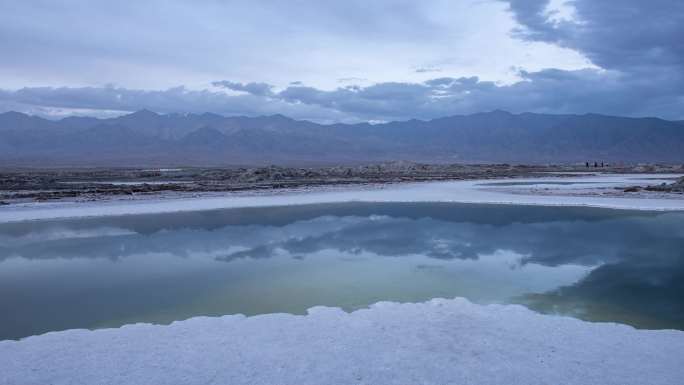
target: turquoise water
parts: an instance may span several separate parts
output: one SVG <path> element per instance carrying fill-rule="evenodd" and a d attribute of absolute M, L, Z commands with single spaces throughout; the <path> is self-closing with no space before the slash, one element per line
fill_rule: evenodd
<path fill-rule="evenodd" d="M 684 328 L 684 213 L 656 213 L 605 209 L 433 203 L 350 203 L 267 208 L 233 209 L 198 212 L 0 224 L 0 339 L 15 339 L 51 331 L 78 328 L 114 327 L 133 322 L 167 323 L 199 315 L 254 314 L 285 312 L 301 314 L 314 305 L 338 306 L 351 311 L 378 301 L 423 301 L 431 298 L 462 296 L 479 303 L 521 303 L 539 312 L 569 315 L 587 320 L 621 322 L 644 328 Z"/>

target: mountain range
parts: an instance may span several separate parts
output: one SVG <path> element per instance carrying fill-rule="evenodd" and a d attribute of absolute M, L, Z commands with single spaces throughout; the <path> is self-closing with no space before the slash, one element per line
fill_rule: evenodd
<path fill-rule="evenodd" d="M 280 164 L 297 165 L 356 163 L 396 160 L 461 163 L 568 163 L 594 161 L 635 163 L 642 162 L 684 163 L 684 122 L 649 118 L 628 118 L 594 114 L 572 115 L 558 115 L 527 113 L 515 114 L 499 111 L 445 117 L 427 121 L 413 120 L 374 124 L 323 124 L 291 119 L 281 115 L 257 117 L 227 117 L 211 113 L 197 114 L 159 114 L 145 109 L 115 118 L 70 117 L 59 120 L 51 120 L 16 112 L 0 113 L 0 166 L 155 166 L 159 165 L 198 166 Z"/>

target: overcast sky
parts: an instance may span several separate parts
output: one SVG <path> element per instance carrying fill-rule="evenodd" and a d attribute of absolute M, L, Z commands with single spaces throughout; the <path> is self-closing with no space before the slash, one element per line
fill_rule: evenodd
<path fill-rule="evenodd" d="M 157 0 L 143 1 L 66 0 L 0 0 L 0 111 L 14 110 L 50 116 L 73 114 L 108 116 L 145 108 L 160 112 L 213 112 L 228 115 L 259 115 L 280 113 L 297 118 L 328 122 L 379 121 L 429 118 L 499 109 L 515 112 L 580 113 L 590 112 L 631 116 L 656 116 L 668 119 L 684 119 L 684 0 L 518 0 L 408 1 L 326 0 L 284 1 Z"/>

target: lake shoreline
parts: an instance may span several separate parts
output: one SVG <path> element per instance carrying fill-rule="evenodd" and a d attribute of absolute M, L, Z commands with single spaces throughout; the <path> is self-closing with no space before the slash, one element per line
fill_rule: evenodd
<path fill-rule="evenodd" d="M 14 203 L 0 207 L 0 223 L 47 219 L 126 215 L 208 210 L 229 208 L 283 206 L 298 204 L 334 203 L 355 201 L 368 202 L 440 202 L 589 207 L 657 211 L 684 210 L 684 195 L 662 192 L 627 192 L 623 190 L 639 181 L 656 184 L 666 183 L 679 177 L 683 174 L 593 174 L 587 175 L 569 174 L 561 176 L 542 176 L 510 178 L 495 178 L 449 181 L 409 182 L 354 184 L 339 186 L 324 186 L 289 189 L 265 190 L 252 190 L 239 192 L 169 193 L 120 198 L 111 196 L 93 200 L 63 200 L 48 202 Z M 504 185 L 508 182 L 542 186 L 533 188 L 525 186 L 514 188 Z M 491 186 L 497 182 L 503 182 L 504 186 Z"/>

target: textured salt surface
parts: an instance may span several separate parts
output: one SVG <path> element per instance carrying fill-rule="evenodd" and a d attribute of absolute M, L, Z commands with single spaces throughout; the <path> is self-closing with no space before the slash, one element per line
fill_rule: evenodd
<path fill-rule="evenodd" d="M 636 330 L 625 325 L 589 323 L 569 318 L 539 315 L 519 306 L 475 305 L 463 299 L 447 300 L 440 299 L 418 304 L 379 303 L 368 309 L 347 313 L 335 308 L 312 308 L 307 316 L 272 314 L 246 318 L 238 315 L 215 318 L 200 317 L 163 326 L 140 324 L 94 331 L 76 330 L 50 333 L 21 340 L 0 342 L 0 384 L 361 384 L 627 384 L 681 384 L 684 377 L 684 332 L 667 330 L 654 331 Z"/>
<path fill-rule="evenodd" d="M 595 189 L 638 184 L 638 178 L 665 178 L 677 176 L 668 174 L 625 174 L 617 175 L 582 176 L 559 178 L 502 179 L 419 183 L 388 185 L 379 189 L 370 189 L 364 188 L 327 191 L 313 190 L 309 192 L 270 194 L 254 196 L 229 196 L 168 199 L 162 200 L 156 199 L 129 201 L 29 203 L 0 208 L 0 223 L 27 220 L 134 214 L 147 214 L 168 212 L 189 211 L 242 207 L 254 207 L 358 201 L 371 202 L 437 202 L 484 203 L 559 206 L 586 206 L 622 209 L 659 210 L 684 210 L 684 199 L 670 199 L 639 197 L 565 196 L 551 195 L 530 195 L 509 193 L 506 188 L 497 189 L 491 186 L 481 186 L 482 183 L 501 182 L 506 181 L 527 182 L 582 182 L 582 188 L 588 188 L 587 182 L 592 182 Z M 555 189 L 573 189 L 572 185 L 567 186 L 554 186 Z M 656 184 L 666 180 L 653 179 L 649 183 Z"/>

